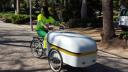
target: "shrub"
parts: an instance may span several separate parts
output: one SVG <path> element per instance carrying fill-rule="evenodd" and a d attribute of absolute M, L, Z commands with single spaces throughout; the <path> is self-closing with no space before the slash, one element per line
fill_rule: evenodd
<path fill-rule="evenodd" d="M 69 28 L 80 27 L 101 27 L 101 25 L 98 21 L 98 19 L 94 18 L 89 18 L 87 19 L 70 19 L 68 22 L 68 26 Z"/>
<path fill-rule="evenodd" d="M 3 15 L 0 13 L 0 17 L 1 19 Z"/>
<path fill-rule="evenodd" d="M 11 23 L 11 21 L 13 14 L 3 14 L 2 19 L 4 22 Z"/>
<path fill-rule="evenodd" d="M 11 20 L 12 22 L 12 23 L 16 24 L 20 24 L 25 23 L 29 21 L 29 15 L 13 15 Z"/>
<path fill-rule="evenodd" d="M 6 12 L 7 13 L 3 12 L 1 13 L 0 14 L 0 18 L 2 21 L 10 23 L 11 21 L 12 15 L 13 17 L 14 13 Z"/>
<path fill-rule="evenodd" d="M 124 39 L 128 40 L 128 32 L 122 32 L 119 36 L 120 39 Z"/>
<path fill-rule="evenodd" d="M 13 16 L 12 17 L 12 23 L 17 24 L 23 24 L 29 22 L 30 18 L 30 16 L 28 15 L 15 15 Z M 36 19 L 36 16 L 32 16 L 32 19 Z"/>
<path fill-rule="evenodd" d="M 118 19 L 118 16 L 113 16 L 113 20 L 115 23 Z"/>
<path fill-rule="evenodd" d="M 17 24 L 23 24 L 29 22 L 30 17 L 28 16 L 30 15 L 22 14 L 16 15 L 13 13 L 8 13 L 10 12 L 6 13 L 0 13 L 0 19 L 4 21 L 5 22 Z M 35 17 L 33 14 L 32 19 L 36 19 L 36 15 Z"/>

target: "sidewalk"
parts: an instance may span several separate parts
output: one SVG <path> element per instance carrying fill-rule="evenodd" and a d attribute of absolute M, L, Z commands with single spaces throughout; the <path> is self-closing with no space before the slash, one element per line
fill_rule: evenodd
<path fill-rule="evenodd" d="M 127 59 L 128 59 L 128 49 L 123 49 L 123 47 L 121 48 L 117 48 L 119 49 L 114 48 L 106 49 L 99 46 L 99 43 L 101 39 L 100 33 L 101 31 L 101 29 L 96 28 L 98 29 L 94 29 L 90 28 L 92 29 L 88 28 L 73 28 L 71 29 L 66 29 L 66 31 L 70 31 L 79 33 L 85 35 L 92 37 L 95 41 L 97 41 L 98 48 L 101 52 L 102 51 L 113 54 L 114 55 Z M 36 32 L 32 31 L 31 32 L 31 28 L 30 25 L 20 25 L 22 29 L 23 28 L 27 30 L 25 31 L 28 31 L 34 34 Z M 18 25 L 17 25 L 18 27 L 20 26 Z"/>
<path fill-rule="evenodd" d="M 29 25 L 19 25 L 8 23 L 4 23 L 0 21 L 0 55 L 0 72 L 52 72 L 48 64 L 48 63 L 47 59 L 39 59 L 32 56 L 29 46 L 30 46 L 30 40 L 31 42 L 33 35 L 36 33 L 32 31 Z M 106 53 L 104 53 L 108 50 L 105 50 L 105 52 L 102 51 L 98 51 L 97 59 L 97 63 L 95 65 L 88 68 L 82 69 L 82 71 L 79 69 L 72 67 L 68 66 L 64 68 L 61 72 L 95 72 L 127 72 L 128 70 L 128 60 L 126 59 L 120 58 L 116 56 Z M 100 34 L 100 29 L 96 29 L 82 28 L 75 28 L 71 29 L 65 29 L 69 31 L 74 31 L 80 33 L 84 35 L 86 35 L 90 36 L 97 41 L 98 44 L 101 39 Z M 112 52 L 113 54 L 113 51 Z"/>
<path fill-rule="evenodd" d="M 104 51 L 104 52 L 118 56 L 122 58 L 128 59 L 128 49 L 123 49 L 123 47 L 121 48 L 112 48 L 106 49 L 102 47 L 99 46 L 99 43 L 101 39 L 100 32 L 102 31 L 100 29 L 96 29 L 82 28 L 72 28 L 74 29 L 69 29 L 69 31 L 77 32 L 82 34 L 85 35 L 92 37 L 95 41 L 97 41 L 98 48 L 100 51 Z"/>
<path fill-rule="evenodd" d="M 29 25 L 18 25 L 9 23 L 5 23 L 1 21 L 0 22 L 0 72 L 49 72 L 51 71 L 47 61 L 46 59 L 39 59 L 32 56 L 29 46 L 30 46 L 30 41 L 31 41 L 34 34 L 34 32 L 32 32 Z"/>
<path fill-rule="evenodd" d="M 107 49 L 99 48 L 99 51 L 102 51 L 113 55 L 117 56 L 121 58 L 128 59 L 128 49 L 123 49 L 119 48 L 117 49 L 113 48 L 115 49 Z"/>
<path fill-rule="evenodd" d="M 106 48 L 99 47 L 99 43 L 101 39 L 100 33 L 101 31 L 102 30 L 97 28 L 97 29 L 83 28 L 73 28 L 71 29 L 67 29 L 67 31 L 78 32 L 78 33 L 92 37 L 96 42 L 97 40 L 98 49 L 105 52 L 110 53 L 117 56 L 128 59 L 128 49 L 123 49 L 123 47 L 121 48 L 115 49 L 117 48 L 104 49 Z M 31 31 L 30 25 L 21 25 L 21 28 L 26 28 L 26 30 L 30 30 L 31 33 L 33 33 L 35 32 Z"/>

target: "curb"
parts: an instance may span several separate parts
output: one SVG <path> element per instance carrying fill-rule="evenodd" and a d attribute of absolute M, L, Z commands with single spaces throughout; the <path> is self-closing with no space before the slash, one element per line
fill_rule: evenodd
<path fill-rule="evenodd" d="M 121 58 L 124 59 L 128 60 L 128 57 L 125 57 L 121 55 L 114 53 L 101 49 L 98 49 L 98 51 L 102 51 L 102 52 L 110 54 Z"/>

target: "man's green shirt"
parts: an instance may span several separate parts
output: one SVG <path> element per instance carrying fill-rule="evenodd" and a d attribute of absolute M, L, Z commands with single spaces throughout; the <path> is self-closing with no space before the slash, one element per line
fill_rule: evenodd
<path fill-rule="evenodd" d="M 44 27 L 42 27 L 46 24 L 54 24 L 55 23 L 55 19 L 54 18 L 50 16 L 47 18 L 42 14 L 39 14 L 37 18 L 37 22 L 38 20 L 36 28 L 34 29 L 39 30 L 44 30 Z"/>

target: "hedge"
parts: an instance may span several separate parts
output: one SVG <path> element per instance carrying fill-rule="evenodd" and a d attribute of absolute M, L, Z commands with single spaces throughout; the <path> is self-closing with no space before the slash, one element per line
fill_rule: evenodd
<path fill-rule="evenodd" d="M 28 15 L 22 14 L 16 15 L 13 13 L 0 13 L 0 17 L 2 21 L 10 23 L 19 24 L 23 24 L 29 22 L 30 16 Z M 32 19 L 36 19 L 36 16 L 32 16 Z"/>

